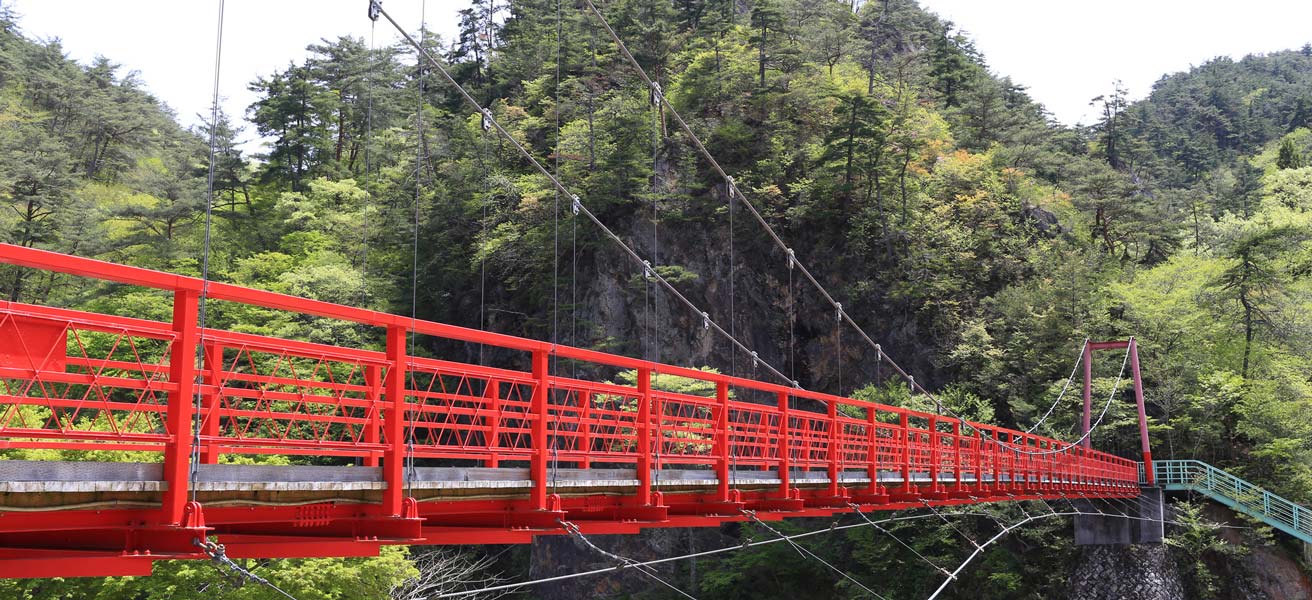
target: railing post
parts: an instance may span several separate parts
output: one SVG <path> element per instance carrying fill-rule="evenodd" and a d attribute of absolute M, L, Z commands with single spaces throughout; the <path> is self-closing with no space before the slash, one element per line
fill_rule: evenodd
<path fill-rule="evenodd" d="M 383 495 L 383 513 L 390 516 L 401 516 L 404 495 L 404 465 L 406 452 L 405 423 L 407 419 L 406 388 L 407 359 L 406 355 L 407 329 L 400 325 L 388 326 L 386 341 L 386 356 L 388 364 L 385 385 L 387 411 L 383 418 L 386 443 L 383 464 L 383 476 L 386 486 Z"/>
<path fill-rule="evenodd" d="M 837 402 L 831 398 L 827 403 L 827 415 L 829 434 L 827 474 L 829 481 L 828 494 L 832 497 L 837 497 L 839 493 L 839 461 L 842 451 L 838 434 L 839 422 L 837 415 Z"/>
<path fill-rule="evenodd" d="M 163 521 L 169 524 L 182 524 L 188 493 L 190 459 L 194 442 L 193 421 L 195 412 L 196 368 L 196 346 L 198 339 L 197 313 L 199 294 L 196 290 L 179 290 L 174 293 L 173 318 L 173 329 L 175 336 L 170 352 L 170 383 L 176 386 L 176 391 L 169 396 L 166 419 L 170 436 L 165 448 L 163 474 L 166 485 L 162 500 Z"/>
<path fill-rule="evenodd" d="M 637 431 L 638 444 L 637 461 L 637 478 L 639 482 L 637 493 L 637 504 L 641 506 L 647 506 L 651 505 L 652 481 L 652 447 L 650 426 L 651 383 L 651 368 L 639 368 L 637 374 L 637 386 L 638 390 Z"/>
<path fill-rule="evenodd" d="M 954 487 L 955 491 L 960 492 L 964 490 L 964 472 L 962 454 L 961 422 L 959 419 L 955 419 L 952 424 L 952 441 L 954 448 L 954 477 L 955 483 Z"/>
<path fill-rule="evenodd" d="M 364 375 L 366 389 L 366 400 L 368 405 L 364 435 L 364 442 L 374 447 L 381 442 L 382 414 L 382 369 L 380 365 L 373 364 L 365 366 Z M 363 466 L 370 467 L 378 467 L 382 463 L 376 451 L 372 450 L 363 458 Z"/>
<path fill-rule="evenodd" d="M 589 391 L 578 391 L 580 404 L 579 408 L 581 417 L 580 422 L 580 437 L 579 448 L 583 455 L 578 468 L 587 469 L 591 468 L 592 437 L 591 406 L 593 394 Z"/>
<path fill-rule="evenodd" d="M 939 493 L 941 490 L 941 483 L 940 479 L 942 455 L 941 438 L 937 429 L 938 425 L 938 416 L 929 416 L 929 464 L 930 488 L 930 493 Z"/>
<path fill-rule="evenodd" d="M 502 416 L 499 388 L 500 384 L 498 380 L 489 378 L 485 383 L 485 387 L 483 395 L 487 402 L 487 409 L 491 414 L 490 419 L 485 419 L 484 423 L 487 447 L 489 451 L 488 458 L 484 460 L 484 467 L 495 468 L 499 466 L 500 427 Z"/>
<path fill-rule="evenodd" d="M 986 492 L 989 488 L 983 479 L 984 467 L 983 468 L 985 452 L 992 452 L 993 444 L 987 443 L 983 430 L 975 426 L 977 436 L 976 463 L 975 468 L 976 478 L 975 489 Z"/>
<path fill-rule="evenodd" d="M 1008 489 L 1015 491 L 1020 489 L 1020 485 L 1018 472 L 1020 468 L 1020 460 L 1021 455 L 1016 447 L 1017 441 L 1015 433 L 1008 433 L 1007 436 L 1010 448 L 1007 450 L 1008 454 L 1009 474 L 1009 485 Z"/>
<path fill-rule="evenodd" d="M 530 477 L 533 483 L 531 494 L 531 506 L 538 511 L 547 510 L 547 469 L 550 449 L 548 442 L 547 425 L 548 417 L 547 410 L 549 386 L 548 354 L 546 350 L 534 350 L 532 356 L 532 374 L 534 381 L 534 389 L 530 405 L 530 412 L 533 417 L 531 432 L 533 452 L 530 462 Z M 640 426 L 640 440 L 642 429 Z"/>
<path fill-rule="evenodd" d="M 1089 481 L 1087 459 L 1087 449 L 1082 446 L 1078 446 L 1071 449 L 1075 459 L 1075 469 L 1076 473 L 1075 482 L 1075 489 L 1081 491 L 1085 490 Z"/>
<path fill-rule="evenodd" d="M 716 466 L 717 488 L 717 502 L 727 502 L 729 498 L 730 468 L 730 456 L 731 452 L 729 430 L 729 412 L 728 383 L 722 380 L 716 382 L 716 392 L 717 408 L 714 443 L 717 460 Z"/>
<path fill-rule="evenodd" d="M 216 464 L 219 458 L 218 443 L 215 439 L 220 433 L 220 416 L 221 394 L 218 388 L 223 383 L 224 359 L 224 346 L 217 343 L 206 343 L 204 347 L 203 383 L 205 391 L 202 395 L 201 435 L 200 464 Z"/>
<path fill-rule="evenodd" d="M 912 432 L 910 427 L 909 414 L 904 411 L 899 414 L 899 422 L 902 436 L 902 447 L 901 473 L 903 481 L 902 490 L 905 493 L 911 493 L 914 488 L 911 476 Z"/>
<path fill-rule="evenodd" d="M 1020 455 L 1023 475 L 1022 480 L 1023 484 L 1022 489 L 1029 489 L 1033 483 L 1034 476 L 1037 471 L 1035 456 L 1031 453 L 1037 449 L 1031 449 L 1031 445 L 1035 440 L 1031 437 L 1021 433 L 1021 444 L 1026 453 Z"/>
<path fill-rule="evenodd" d="M 791 472 L 791 462 L 789 436 L 790 421 L 789 406 L 789 397 L 787 392 L 778 392 L 777 399 L 779 414 L 779 433 L 777 442 L 779 459 L 777 474 L 780 481 L 780 492 L 783 498 L 789 498 L 791 486 L 790 478 Z"/>
<path fill-rule="evenodd" d="M 1040 490 L 1046 490 L 1048 482 L 1046 478 L 1053 472 L 1054 466 L 1052 461 L 1053 457 L 1046 452 L 1052 450 L 1052 444 L 1040 438 L 1036 438 L 1035 442 L 1036 448 L 1035 452 L 1044 452 L 1035 456 L 1037 484 Z"/>
<path fill-rule="evenodd" d="M 867 442 L 868 446 L 867 453 L 867 469 L 869 481 L 866 492 L 872 495 L 881 495 L 881 487 L 879 483 L 878 446 L 877 426 L 878 420 L 876 407 L 872 406 L 867 407 Z"/>

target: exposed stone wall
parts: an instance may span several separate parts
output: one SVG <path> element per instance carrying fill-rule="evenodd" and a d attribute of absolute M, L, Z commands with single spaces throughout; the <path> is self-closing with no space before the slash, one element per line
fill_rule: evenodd
<path fill-rule="evenodd" d="M 1071 581 L 1069 598 L 1082 600 L 1185 600 L 1184 584 L 1167 546 L 1159 544 L 1122 546 L 1082 546 Z"/>

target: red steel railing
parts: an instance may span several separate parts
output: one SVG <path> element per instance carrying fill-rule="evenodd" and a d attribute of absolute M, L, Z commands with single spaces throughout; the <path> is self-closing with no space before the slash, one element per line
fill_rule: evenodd
<path fill-rule="evenodd" d="M 171 323 L 0 301 L 0 447 L 84 451 L 109 450 L 162 454 L 165 483 L 161 523 L 182 524 L 187 505 L 193 448 L 202 463 L 217 463 L 222 455 L 257 454 L 358 458 L 364 465 L 383 467 L 382 515 L 403 516 L 407 457 L 444 460 L 487 467 L 527 466 L 533 484 L 522 510 L 560 510 L 550 482 L 549 466 L 633 468 L 638 484 L 623 501 L 640 507 L 672 503 L 652 482 L 665 468 L 714 471 L 717 489 L 689 503 L 747 502 L 732 482 L 745 473 L 759 472 L 778 481 L 776 489 L 745 493 L 765 507 L 774 499 L 812 505 L 826 498 L 878 502 L 903 497 L 941 497 L 1077 489 L 1090 493 L 1137 494 L 1136 462 L 1099 452 L 1067 445 L 1058 440 L 999 427 L 725 375 L 213 282 L 207 284 L 208 299 L 347 321 L 385 330 L 385 349 L 375 351 L 198 327 L 197 316 L 202 280 L 11 245 L 0 245 L 0 262 L 171 292 Z M 481 344 L 520 354 L 524 371 L 406 355 L 410 333 Z M 635 370 L 634 386 L 580 380 L 549 372 L 552 358 L 584 364 L 583 372 Z M 652 389 L 653 373 L 703 382 L 704 396 Z M 880 479 L 901 481 L 893 490 Z"/>

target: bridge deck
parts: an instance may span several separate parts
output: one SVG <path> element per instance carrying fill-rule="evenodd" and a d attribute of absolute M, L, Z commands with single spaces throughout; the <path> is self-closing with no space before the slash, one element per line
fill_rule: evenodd
<path fill-rule="evenodd" d="M 1031 433 L 712 372 L 497 334 L 0 243 L 0 263 L 156 290 L 162 304 L 171 296 L 173 319 L 165 322 L 0 300 L 0 459 L 50 457 L 51 461 L 0 460 L 0 577 L 147 574 L 153 559 L 206 559 L 194 541 L 216 537 L 235 558 L 374 555 L 382 544 L 524 543 L 536 535 L 561 535 L 566 520 L 588 533 L 633 533 L 644 527 L 710 526 L 745 519 L 743 510 L 759 511 L 763 518 L 831 515 L 855 505 L 875 509 L 1075 495 L 1118 497 L 1138 494 L 1137 462 Z M 198 326 L 200 291 L 213 301 L 257 307 L 241 314 L 294 313 L 298 320 L 324 318 L 352 324 L 382 343 L 381 349 L 338 346 Z M 499 366 L 409 355 L 414 336 L 497 348 Z M 353 464 L 362 466 L 278 466 L 242 464 L 253 455 L 288 463 Z M 671 376 L 686 379 L 696 394 L 658 389 Z M 86 462 L 81 459 L 113 456 L 122 462 Z"/>
<path fill-rule="evenodd" d="M 156 500 L 166 487 L 161 463 L 65 462 L 8 460 L 0 462 L 0 497 L 11 501 L 23 493 L 44 496 L 56 493 L 117 493 L 146 494 Z M 192 488 L 201 493 L 236 492 L 316 492 L 379 491 L 387 488 L 381 468 L 353 466 L 274 466 L 224 465 L 198 465 Z M 405 485 L 408 490 L 433 491 L 425 499 L 458 498 L 467 496 L 460 491 L 530 490 L 534 484 L 528 468 L 444 467 L 415 467 Z M 561 468 L 552 473 L 549 488 L 561 495 L 584 494 L 614 488 L 635 488 L 641 485 L 634 469 L 594 469 Z M 652 487 L 662 489 L 717 488 L 719 481 L 714 470 L 667 469 L 652 473 Z M 782 482 L 775 470 L 730 470 L 730 487 L 736 489 L 773 488 Z M 792 485 L 800 487 L 828 486 L 830 480 L 825 473 L 799 472 L 790 475 Z M 843 486 L 866 485 L 872 481 L 865 469 L 841 472 L 838 479 Z M 1012 483 L 1012 478 L 1004 473 L 996 479 L 989 473 L 978 479 L 971 472 L 962 475 L 962 483 Z M 905 481 L 900 471 L 879 470 L 878 483 L 888 486 L 900 485 Z M 932 484 L 932 476 L 921 473 L 910 475 L 913 485 Z M 957 479 L 954 473 L 940 473 L 937 478 L 939 484 L 955 484 Z M 1043 476 L 1042 484 L 1069 484 L 1073 481 Z M 1039 477 L 1031 477 L 1031 482 L 1038 483 Z"/>

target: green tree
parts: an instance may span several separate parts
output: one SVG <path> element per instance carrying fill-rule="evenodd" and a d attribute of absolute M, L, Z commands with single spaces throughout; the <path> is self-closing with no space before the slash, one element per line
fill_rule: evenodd
<path fill-rule="evenodd" d="M 1291 137 L 1285 137 L 1280 143 L 1276 164 L 1278 169 L 1298 169 L 1306 166 L 1306 161 L 1302 153 Z"/>
<path fill-rule="evenodd" d="M 1306 237 L 1306 231 L 1292 226 L 1282 226 L 1268 229 L 1261 229 L 1244 235 L 1228 247 L 1226 256 L 1233 262 L 1214 284 L 1224 292 L 1227 298 L 1240 306 L 1243 337 L 1241 376 L 1247 379 L 1255 337 L 1260 329 L 1278 328 L 1276 308 L 1277 301 L 1283 294 L 1291 276 L 1279 261 L 1279 253 L 1293 243 L 1297 243 Z"/>
<path fill-rule="evenodd" d="M 288 181 L 293 191 L 303 191 L 305 182 L 316 168 L 332 155 L 332 138 L 329 129 L 335 101 L 331 92 L 319 86 L 310 70 L 302 66 L 290 65 L 287 70 L 275 73 L 267 78 L 260 77 L 249 88 L 262 96 L 249 109 L 250 117 L 260 135 L 274 138 L 267 159 L 263 177 L 265 182 Z"/>
<path fill-rule="evenodd" d="M 1112 94 L 1097 96 L 1090 101 L 1090 106 L 1099 106 L 1102 118 L 1094 128 L 1098 135 L 1100 152 L 1110 167 L 1114 169 L 1120 169 L 1126 165 L 1123 157 L 1126 134 L 1125 129 L 1122 125 L 1125 110 L 1128 106 L 1127 91 L 1120 82 L 1116 80 Z"/>
<path fill-rule="evenodd" d="M 766 71 L 771 59 L 771 51 L 776 42 L 776 38 L 781 36 L 780 30 L 785 27 L 784 13 L 779 5 L 779 0 L 758 0 L 752 9 L 749 23 L 753 33 L 749 40 L 757 49 L 758 77 L 759 81 L 758 86 L 764 88 L 766 84 Z"/>

